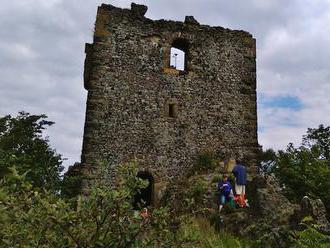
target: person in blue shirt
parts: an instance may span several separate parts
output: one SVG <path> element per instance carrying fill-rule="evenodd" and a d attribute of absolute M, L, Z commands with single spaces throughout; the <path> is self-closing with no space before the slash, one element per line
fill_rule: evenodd
<path fill-rule="evenodd" d="M 219 197 L 219 214 L 221 210 L 227 201 L 228 203 L 230 199 L 230 193 L 232 190 L 232 188 L 227 175 L 223 175 L 223 176 L 222 180 L 218 182 L 217 187 L 218 190 L 220 194 Z"/>
<path fill-rule="evenodd" d="M 244 207 L 246 206 L 245 199 L 245 189 L 247 182 L 247 177 L 246 168 L 242 161 L 238 160 L 235 166 L 232 171 L 235 177 L 235 192 L 237 196 L 240 207 Z"/>

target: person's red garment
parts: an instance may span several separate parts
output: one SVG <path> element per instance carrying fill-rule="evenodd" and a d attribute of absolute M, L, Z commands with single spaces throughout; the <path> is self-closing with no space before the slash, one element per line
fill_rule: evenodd
<path fill-rule="evenodd" d="M 246 207 L 245 195 L 240 195 L 239 198 L 239 203 L 242 208 Z"/>
<path fill-rule="evenodd" d="M 149 217 L 149 214 L 147 209 L 146 208 L 142 210 L 141 209 L 140 215 L 142 218 L 146 218 Z"/>
<path fill-rule="evenodd" d="M 234 200 L 239 206 L 243 208 L 247 206 L 246 205 L 245 195 L 235 195 Z"/>

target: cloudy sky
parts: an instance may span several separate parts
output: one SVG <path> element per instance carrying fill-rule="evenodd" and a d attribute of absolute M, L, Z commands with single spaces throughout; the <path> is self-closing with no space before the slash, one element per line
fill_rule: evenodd
<path fill-rule="evenodd" d="M 200 23 L 249 31 L 257 40 L 257 62 L 259 143 L 265 147 L 284 148 L 291 141 L 297 144 L 308 127 L 317 127 L 320 123 L 330 126 L 330 0 L 163 0 L 135 1 L 149 6 L 146 16 L 152 19 L 171 19 L 183 21 L 185 15 L 193 15 Z M 56 124 L 47 131 L 53 147 L 67 159 L 66 165 L 80 160 L 80 156 L 85 112 L 86 92 L 83 87 L 84 43 L 92 41 L 92 32 L 95 19 L 97 6 L 103 2 L 112 4 L 120 7 L 129 8 L 131 2 L 124 0 L 109 1 L 89 0 L 13 0 L 1 2 L 0 12 L 0 115 L 15 114 L 21 110 L 36 114 L 46 113 Z"/>

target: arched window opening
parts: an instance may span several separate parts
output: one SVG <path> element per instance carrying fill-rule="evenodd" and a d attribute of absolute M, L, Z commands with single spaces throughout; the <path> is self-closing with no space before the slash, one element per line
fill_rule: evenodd
<path fill-rule="evenodd" d="M 188 42 L 184 39 L 176 39 L 172 44 L 170 54 L 170 67 L 182 71 L 187 71 L 187 58 L 188 46 Z"/>
<path fill-rule="evenodd" d="M 185 52 L 176 48 L 171 47 L 173 48 L 171 48 L 170 67 L 173 68 L 174 68 L 178 70 L 184 71 L 185 69 Z"/>
<path fill-rule="evenodd" d="M 149 206 L 152 204 L 153 200 L 153 191 L 154 181 L 152 176 L 149 172 L 141 171 L 137 174 L 137 177 L 142 179 L 148 181 L 148 185 L 146 188 L 140 189 L 140 191 L 135 195 L 134 200 L 134 208 L 137 209 L 138 209 Z"/>

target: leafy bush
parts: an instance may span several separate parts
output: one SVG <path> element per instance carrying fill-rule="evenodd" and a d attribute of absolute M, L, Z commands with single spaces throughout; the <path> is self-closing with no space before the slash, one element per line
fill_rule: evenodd
<path fill-rule="evenodd" d="M 200 178 L 198 178 L 193 187 L 191 191 L 191 192 L 190 196 L 193 198 L 196 203 L 201 203 L 203 199 L 205 193 L 207 189 L 207 182 Z"/>
<path fill-rule="evenodd" d="M 199 155 L 196 162 L 194 166 L 194 170 L 197 171 L 207 171 L 216 168 L 218 162 L 217 157 L 213 151 L 207 151 L 209 150 L 205 151 Z"/>
<path fill-rule="evenodd" d="M 26 174 L 20 175 L 14 167 L 1 183 L 0 194 L 0 220 L 1 224 L 0 233 L 0 247 L 134 247 L 163 247 L 163 244 L 174 242 L 172 232 L 169 232 L 173 218 L 166 208 L 153 209 L 149 218 L 141 218 L 138 212 L 132 209 L 132 200 L 138 189 L 146 186 L 146 182 L 136 177 L 136 166 L 132 164 L 119 167 L 118 177 L 115 188 L 110 186 L 110 181 L 103 177 L 105 168 L 98 170 L 93 176 L 96 180 L 88 196 L 80 196 L 73 208 L 71 203 L 47 191 L 34 191 L 32 185 L 26 179 Z"/>
<path fill-rule="evenodd" d="M 211 183 L 216 183 L 220 181 L 220 179 L 221 181 L 223 177 L 219 175 L 216 175 L 215 177 L 214 175 L 211 181 Z"/>
<path fill-rule="evenodd" d="M 65 174 L 62 181 L 61 182 L 61 196 L 68 199 L 71 199 L 76 197 L 81 193 L 82 181 L 83 180 L 82 175 L 67 175 Z"/>
<path fill-rule="evenodd" d="M 79 196 L 74 209 L 70 202 L 46 191 L 41 192 L 35 191 L 31 185 L 26 179 L 26 174 L 20 175 L 14 167 L 1 183 L 0 194 L 0 219 L 1 223 L 0 234 L 0 247 L 120 247 L 238 247 L 252 247 L 248 243 L 225 233 L 218 233 L 211 227 L 206 219 L 196 219 L 189 215 L 179 217 L 170 212 L 166 208 L 152 209 L 148 218 L 143 218 L 132 207 L 132 200 L 137 189 L 146 186 L 146 182 L 136 177 L 136 168 L 134 164 L 119 167 L 119 176 L 115 188 L 109 187 L 108 180 L 101 176 L 107 174 L 103 169 L 94 174 L 93 178 L 102 179 L 96 181 L 88 196 Z M 203 183 L 198 181 L 196 195 L 200 196 Z"/>

